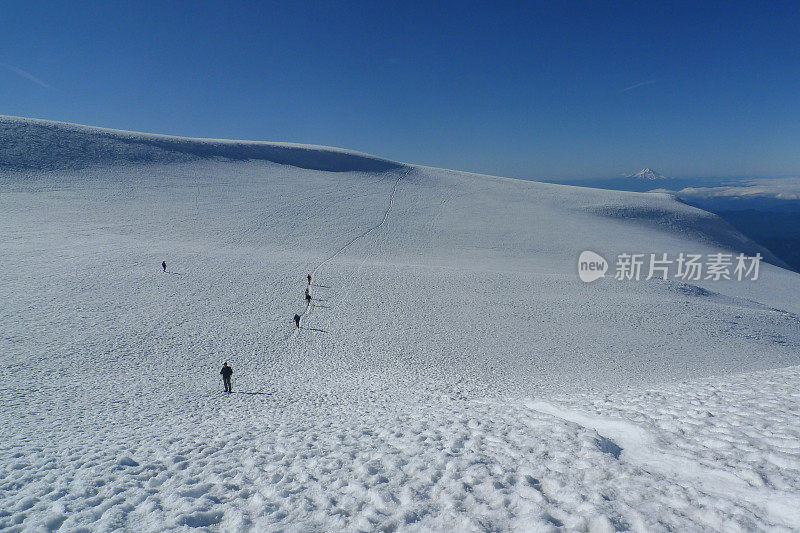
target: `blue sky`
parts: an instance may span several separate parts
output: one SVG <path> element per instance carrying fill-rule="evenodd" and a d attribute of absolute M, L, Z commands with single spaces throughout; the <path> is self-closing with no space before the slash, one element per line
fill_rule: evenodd
<path fill-rule="evenodd" d="M 167 134 L 312 143 L 352 148 L 408 162 L 517 177 L 602 177 L 623 174 L 648 166 L 673 177 L 800 175 L 800 2 L 771 3 L 523 2 L 266 2 L 262 3 L 172 2 L 10 2 L 0 4 L 0 113 Z"/>

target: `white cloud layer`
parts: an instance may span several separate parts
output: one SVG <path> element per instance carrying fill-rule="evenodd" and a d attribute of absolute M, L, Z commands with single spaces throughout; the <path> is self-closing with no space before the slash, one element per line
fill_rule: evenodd
<path fill-rule="evenodd" d="M 703 187 L 689 187 L 677 191 L 662 189 L 658 189 L 652 192 L 666 192 L 685 197 L 703 198 L 726 197 L 757 198 L 769 198 L 789 200 L 800 200 L 800 177 L 793 177 L 789 178 L 757 179 L 743 180 L 741 184 L 733 186 Z"/>

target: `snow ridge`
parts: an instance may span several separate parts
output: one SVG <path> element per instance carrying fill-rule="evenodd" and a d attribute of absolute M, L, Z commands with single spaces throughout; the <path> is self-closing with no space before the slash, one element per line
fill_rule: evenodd
<path fill-rule="evenodd" d="M 321 146 L 287 143 L 192 138 L 134 132 L 78 125 L 59 122 L 0 115 L 0 169 L 53 171 L 101 166 L 118 166 L 134 164 L 191 162 L 203 159 L 222 158 L 234 161 L 261 160 L 313 170 L 337 172 L 382 172 L 402 168 L 402 164 L 355 151 Z"/>

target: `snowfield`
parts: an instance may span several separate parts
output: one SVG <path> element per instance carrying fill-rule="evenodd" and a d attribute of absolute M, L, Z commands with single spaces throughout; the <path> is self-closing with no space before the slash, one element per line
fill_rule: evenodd
<path fill-rule="evenodd" d="M 0 530 L 9 531 L 211 530 L 360 531 L 615 531 L 800 530 L 800 276 L 716 217 L 662 194 L 641 194 L 529 182 L 402 164 L 350 151 L 302 145 L 175 138 L 0 116 L 0 355 L 5 371 L 0 378 Z M 579 281 L 576 260 L 583 249 L 611 257 L 620 252 L 664 253 L 759 252 L 767 259 L 756 282 Z M 223 394 L 219 372 L 223 360 L 233 366 L 233 395 Z M 310 306 L 302 299 L 308 272 L 314 272 Z M 302 314 L 300 330 L 291 323 L 294 313 Z"/>

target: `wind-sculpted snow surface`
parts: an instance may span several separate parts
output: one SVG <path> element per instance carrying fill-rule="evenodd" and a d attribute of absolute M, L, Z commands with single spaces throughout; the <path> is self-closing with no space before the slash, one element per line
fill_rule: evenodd
<path fill-rule="evenodd" d="M 285 390 L 256 394 L 165 394 L 108 404 L 104 397 L 94 409 L 69 404 L 62 390 L 47 389 L 45 394 L 20 393 L 6 399 L 6 407 L 37 413 L 0 444 L 0 525 L 4 530 L 77 529 L 107 530 L 127 528 L 152 532 L 201 526 L 216 530 L 485 530 L 664 531 L 796 530 L 800 472 L 797 384 L 800 374 L 797 367 L 657 389 L 574 396 L 549 402 L 583 414 L 581 424 L 516 401 L 463 399 L 429 393 L 401 402 L 380 394 L 364 394 L 360 400 L 341 403 L 324 394 Z M 647 450 L 627 446 L 625 423 L 646 437 Z M 607 419 L 626 420 L 605 428 Z M 171 410 L 174 416 L 160 415 L 156 409 Z"/>
<path fill-rule="evenodd" d="M 715 218 L 662 195 L 635 194 L 535 183 L 392 163 L 356 153 L 309 147 L 254 144 L 261 157 L 220 151 L 248 143 L 164 138 L 4 117 L 0 122 L 0 356 L 5 370 L 0 377 L 0 529 L 7 530 L 369 530 L 708 530 L 797 529 L 798 459 L 797 383 L 800 346 L 800 276 L 765 263 L 756 282 L 578 281 L 576 262 L 581 250 L 593 250 L 609 258 L 618 252 L 703 253 L 759 249 Z M 219 371 L 224 360 L 233 366 L 233 395 L 223 394 Z M 313 271 L 310 305 L 304 301 L 305 275 Z M 295 312 L 303 315 L 299 331 L 291 321 Z"/>
<path fill-rule="evenodd" d="M 233 160 L 262 160 L 309 169 L 342 172 L 351 171 L 378 172 L 399 168 L 401 164 L 353 151 L 299 144 L 188 138 L 138 133 L 0 115 L 0 168 L 15 169 L 54 170 L 74 169 L 100 165 L 120 165 L 142 163 L 171 163 L 193 161 L 205 158 L 221 158 Z"/>

